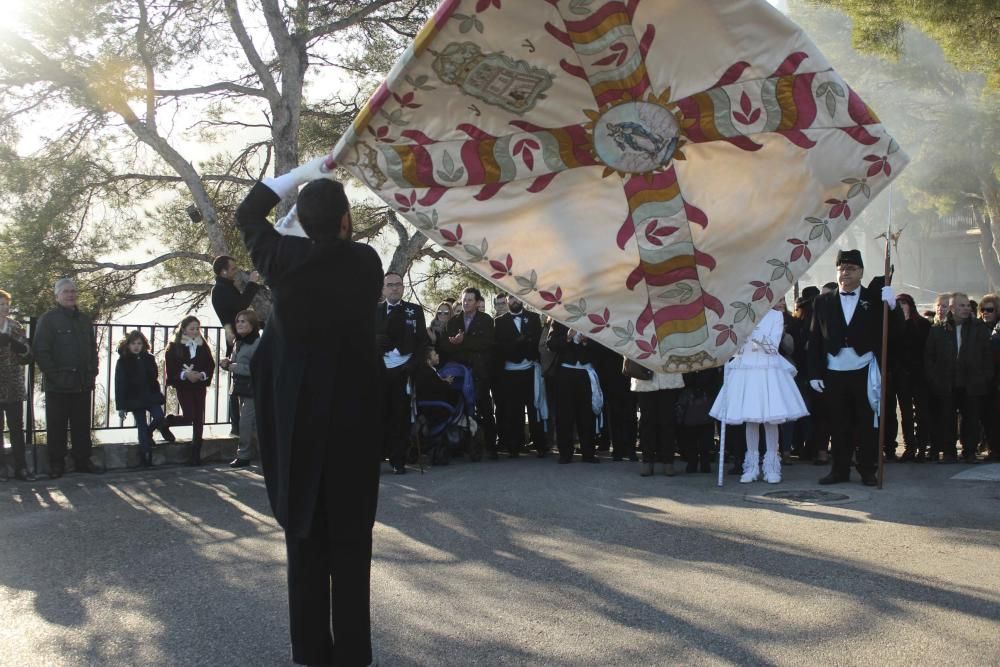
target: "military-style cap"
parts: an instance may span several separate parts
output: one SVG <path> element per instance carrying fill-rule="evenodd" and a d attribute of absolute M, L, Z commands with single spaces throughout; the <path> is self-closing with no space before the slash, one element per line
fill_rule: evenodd
<path fill-rule="evenodd" d="M 855 249 L 849 250 L 842 250 L 838 252 L 836 260 L 836 266 L 840 266 L 842 264 L 851 264 L 863 268 L 862 256 L 859 250 Z"/>

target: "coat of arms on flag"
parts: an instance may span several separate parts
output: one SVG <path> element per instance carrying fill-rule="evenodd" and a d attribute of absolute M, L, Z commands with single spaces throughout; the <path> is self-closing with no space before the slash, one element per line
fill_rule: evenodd
<path fill-rule="evenodd" d="M 724 364 L 765 312 L 907 163 L 907 158 L 872 111 L 830 66 L 802 30 L 762 0 L 445 0 L 334 149 L 334 159 L 462 263 L 554 318 L 649 367 L 674 373 Z"/>

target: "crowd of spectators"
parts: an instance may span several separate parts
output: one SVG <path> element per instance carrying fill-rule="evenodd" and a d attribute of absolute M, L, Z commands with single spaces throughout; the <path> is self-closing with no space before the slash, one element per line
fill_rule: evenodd
<path fill-rule="evenodd" d="M 432 433 L 447 451 L 437 462 L 462 453 L 473 460 L 520 456 L 529 450 L 542 459 L 555 450 L 559 463 L 600 463 L 604 451 L 615 461 L 642 461 L 641 475 L 674 475 L 678 455 L 689 472 L 711 472 L 720 429 L 707 413 L 722 383 L 721 369 L 682 374 L 652 373 L 588 338 L 584 333 L 528 310 L 518 297 L 500 293 L 493 298 L 493 315 L 486 313 L 486 299 L 474 286 L 438 304 L 428 317 L 420 305 L 403 300 L 403 276 L 388 272 L 376 317 L 377 339 L 386 373 L 383 398 L 386 426 L 381 453 L 398 475 L 415 459 L 414 435 Z M 977 463 L 981 456 L 1000 461 L 1000 329 L 997 294 L 986 294 L 977 305 L 964 293 L 939 294 L 932 309 L 922 313 L 910 294 L 897 295 L 903 322 L 889 344 L 884 456 L 887 462 Z M 63 476 L 69 450 L 76 472 L 98 472 L 91 458 L 90 409 L 98 363 L 93 324 L 76 306 L 77 288 L 71 279 L 55 283 L 55 306 L 40 318 L 30 342 L 20 324 L 9 316 L 12 296 L 0 289 L 0 421 L 9 433 L 10 455 L 2 449 L 0 479 L 34 480 L 25 457 L 24 410 L 25 366 L 34 361 L 41 370 L 46 412 L 49 476 Z M 115 400 L 120 414 L 130 413 L 136 422 L 141 466 L 151 466 L 154 433 L 173 443 L 172 425 L 192 427 L 190 464 L 199 465 L 204 425 L 206 392 L 217 366 L 195 316 L 184 317 L 165 351 L 164 388 L 146 336 L 132 330 L 119 343 L 115 379 Z M 215 262 L 217 281 L 212 300 L 226 329 L 227 350 L 218 367 L 231 373 L 233 425 L 240 442 L 232 467 L 248 466 L 256 455 L 256 429 L 250 365 L 263 325 L 248 305 L 258 290 L 256 274 L 241 292 L 232 282 L 239 269 L 229 256 Z M 779 299 L 785 326 L 779 352 L 799 370 L 795 380 L 811 414 L 780 426 L 780 456 L 826 465 L 830 459 L 831 409 L 808 382 L 808 346 L 815 297 L 837 289 L 837 282 L 805 288 L 789 313 Z M 733 462 L 730 474 L 739 474 L 745 450 L 742 429 L 730 429 L 727 448 Z M 174 389 L 182 414 L 164 414 L 166 388 Z"/>

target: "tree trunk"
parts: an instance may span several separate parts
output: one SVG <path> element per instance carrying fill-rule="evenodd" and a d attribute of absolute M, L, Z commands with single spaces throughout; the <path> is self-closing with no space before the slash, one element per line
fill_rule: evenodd
<path fill-rule="evenodd" d="M 1000 191 L 995 178 L 981 179 L 982 191 L 984 202 L 983 211 L 973 210 L 974 219 L 980 231 L 980 254 L 983 266 L 989 278 L 992 290 L 1000 289 Z"/>

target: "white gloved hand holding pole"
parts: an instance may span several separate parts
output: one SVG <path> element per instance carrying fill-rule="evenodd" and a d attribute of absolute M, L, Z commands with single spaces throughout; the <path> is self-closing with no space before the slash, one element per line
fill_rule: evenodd
<path fill-rule="evenodd" d="M 336 166 L 331 155 L 325 155 L 311 160 L 297 167 L 283 175 L 266 179 L 262 182 L 279 196 L 283 198 L 298 189 L 298 187 L 311 181 L 323 178 L 333 179 Z"/>
<path fill-rule="evenodd" d="M 822 393 L 825 389 L 825 385 L 823 380 L 819 379 L 810 380 L 810 386 L 814 391 L 818 393 Z"/>
<path fill-rule="evenodd" d="M 884 302 L 888 304 L 890 310 L 894 310 L 896 306 L 896 300 L 893 289 L 890 285 L 882 286 L 881 297 Z"/>

